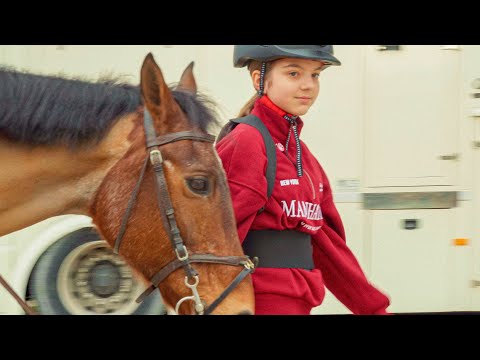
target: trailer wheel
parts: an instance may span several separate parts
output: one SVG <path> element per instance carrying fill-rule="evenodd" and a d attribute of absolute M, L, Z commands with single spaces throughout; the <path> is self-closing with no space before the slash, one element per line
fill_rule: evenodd
<path fill-rule="evenodd" d="M 142 304 L 138 304 L 134 301 L 144 289 L 143 284 L 135 278 L 129 267 L 118 255 L 114 254 L 105 241 L 101 240 L 98 234 L 92 228 L 85 228 L 76 231 L 62 238 L 49 247 L 36 263 L 29 282 L 29 289 L 39 313 L 51 315 L 61 314 L 68 315 L 98 314 L 131 315 L 164 315 L 166 311 L 158 291 L 146 298 Z"/>

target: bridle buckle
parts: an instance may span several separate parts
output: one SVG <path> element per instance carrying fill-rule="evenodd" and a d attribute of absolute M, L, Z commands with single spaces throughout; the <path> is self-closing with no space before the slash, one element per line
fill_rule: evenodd
<path fill-rule="evenodd" d="M 158 149 L 157 149 L 150 151 L 150 160 L 153 166 L 158 166 L 162 164 L 163 163 L 163 159 L 161 153 Z"/>
<path fill-rule="evenodd" d="M 179 253 L 177 247 L 175 250 L 176 255 L 178 260 L 180 261 L 184 261 L 188 259 L 189 258 L 188 251 L 185 245 L 183 245 L 183 251 L 184 255 L 182 257 Z"/>

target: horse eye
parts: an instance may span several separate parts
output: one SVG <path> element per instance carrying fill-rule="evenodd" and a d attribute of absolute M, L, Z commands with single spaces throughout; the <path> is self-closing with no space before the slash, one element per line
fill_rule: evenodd
<path fill-rule="evenodd" d="M 198 194 L 205 195 L 209 193 L 209 183 L 208 179 L 204 178 L 194 178 L 186 180 L 190 190 Z"/>

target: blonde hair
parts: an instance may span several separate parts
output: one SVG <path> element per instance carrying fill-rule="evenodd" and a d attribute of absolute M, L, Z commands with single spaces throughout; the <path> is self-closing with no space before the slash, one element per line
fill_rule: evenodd
<path fill-rule="evenodd" d="M 242 117 L 246 116 L 250 114 L 254 106 L 254 104 L 258 98 L 258 94 L 254 94 L 248 101 L 241 109 L 238 115 L 239 118 Z M 248 69 L 250 73 L 250 75 L 256 70 L 260 71 L 261 69 L 262 63 L 261 61 L 251 60 L 248 65 Z M 266 65 L 266 70 L 265 75 L 267 74 L 271 67 L 269 61 Z"/>

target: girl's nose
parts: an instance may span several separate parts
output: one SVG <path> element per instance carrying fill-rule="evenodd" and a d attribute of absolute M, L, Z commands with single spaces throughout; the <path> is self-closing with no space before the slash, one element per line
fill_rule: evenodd
<path fill-rule="evenodd" d="M 316 80 L 314 78 L 308 77 L 309 78 L 305 78 L 301 83 L 301 89 L 309 89 L 314 87 L 315 85 Z"/>

